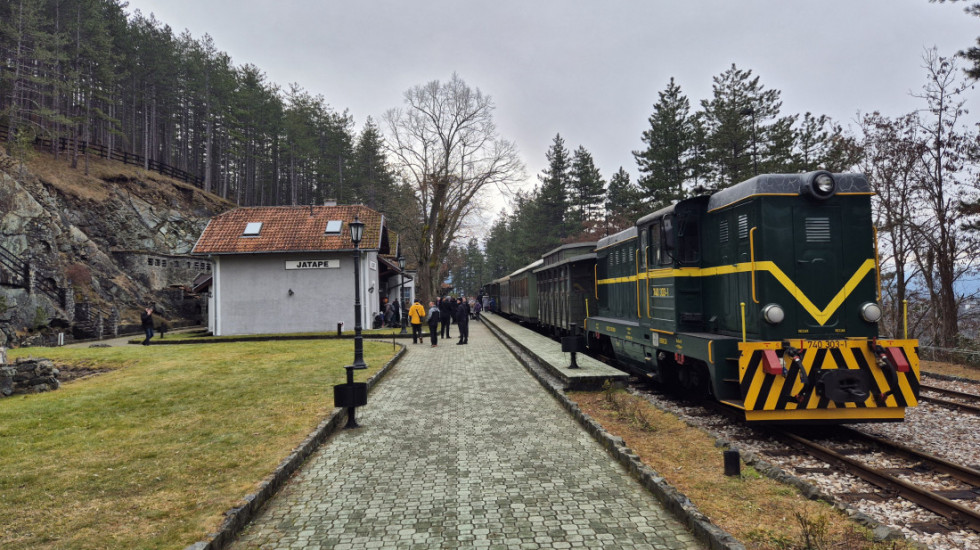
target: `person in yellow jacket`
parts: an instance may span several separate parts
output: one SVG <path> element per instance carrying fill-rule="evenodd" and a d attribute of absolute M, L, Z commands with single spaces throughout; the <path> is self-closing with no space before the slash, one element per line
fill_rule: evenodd
<path fill-rule="evenodd" d="M 418 343 L 423 341 L 422 330 L 422 322 L 426 315 L 425 309 L 417 298 L 414 303 L 408 311 L 408 317 L 412 327 L 413 344 Z"/>

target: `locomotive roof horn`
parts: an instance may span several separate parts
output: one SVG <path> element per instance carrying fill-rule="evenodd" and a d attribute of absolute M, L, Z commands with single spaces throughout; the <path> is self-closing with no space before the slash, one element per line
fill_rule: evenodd
<path fill-rule="evenodd" d="M 833 196 L 837 190 L 837 183 L 833 176 L 830 172 L 821 170 L 804 175 L 804 181 L 800 191 L 801 194 L 819 200 L 824 200 Z"/>

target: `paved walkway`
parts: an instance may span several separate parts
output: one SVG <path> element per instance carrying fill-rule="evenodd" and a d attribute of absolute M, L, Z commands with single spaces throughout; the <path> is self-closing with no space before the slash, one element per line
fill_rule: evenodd
<path fill-rule="evenodd" d="M 248 527 L 232 548 L 292 549 L 299 548 L 369 549 L 374 548 L 645 548 L 650 549 L 701 548 L 692 535 L 592 439 L 516 361 L 483 325 L 471 323 L 470 345 L 458 347 L 454 338 L 435 347 L 409 344 L 409 353 L 370 394 L 368 405 L 357 412 L 360 429 L 342 431 L 325 443 Z"/>

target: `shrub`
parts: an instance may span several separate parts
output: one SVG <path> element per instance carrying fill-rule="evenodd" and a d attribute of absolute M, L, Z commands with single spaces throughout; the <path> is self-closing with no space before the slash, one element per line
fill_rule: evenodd
<path fill-rule="evenodd" d="M 75 263 L 67 268 L 65 274 L 69 282 L 76 287 L 84 287 L 90 285 L 92 276 L 90 270 L 86 265 Z"/>

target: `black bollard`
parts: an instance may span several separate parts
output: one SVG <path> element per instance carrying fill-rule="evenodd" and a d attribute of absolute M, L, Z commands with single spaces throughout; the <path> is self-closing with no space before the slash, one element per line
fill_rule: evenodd
<path fill-rule="evenodd" d="M 337 323 L 337 335 L 338 337 L 342 336 L 342 332 L 343 324 L 344 323 L 341 322 Z"/>
<path fill-rule="evenodd" d="M 740 455 L 738 449 L 733 449 L 724 451 L 724 474 L 727 476 L 740 476 Z"/>

